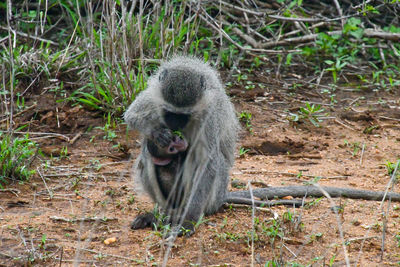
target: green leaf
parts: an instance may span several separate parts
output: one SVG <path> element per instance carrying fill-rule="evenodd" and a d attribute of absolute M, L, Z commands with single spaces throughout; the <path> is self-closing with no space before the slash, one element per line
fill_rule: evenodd
<path fill-rule="evenodd" d="M 358 39 L 361 39 L 363 37 L 364 31 L 364 30 L 360 28 L 349 32 L 350 35 Z"/>

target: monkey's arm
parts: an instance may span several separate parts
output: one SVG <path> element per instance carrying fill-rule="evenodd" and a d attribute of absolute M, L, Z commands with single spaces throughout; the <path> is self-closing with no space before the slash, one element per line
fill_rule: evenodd
<path fill-rule="evenodd" d="M 159 105 L 154 101 L 154 97 L 151 95 L 151 91 L 145 90 L 138 95 L 133 103 L 129 107 L 124 116 L 125 121 L 126 121 L 131 129 L 137 130 L 146 136 L 150 138 L 154 130 L 161 128 L 162 123 L 160 120 L 161 116 L 159 113 Z"/>

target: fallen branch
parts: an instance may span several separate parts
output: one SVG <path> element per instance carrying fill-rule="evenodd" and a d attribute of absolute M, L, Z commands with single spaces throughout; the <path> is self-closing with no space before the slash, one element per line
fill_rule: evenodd
<path fill-rule="evenodd" d="M 80 249 L 84 251 L 85 251 L 99 255 L 102 254 L 100 255 L 111 257 L 122 259 L 130 261 L 137 262 L 137 259 L 127 257 L 119 255 L 106 253 L 99 251 L 83 248 L 84 249 Z"/>
<path fill-rule="evenodd" d="M 113 218 L 101 217 L 103 218 L 97 217 L 86 217 L 74 219 L 70 219 L 62 217 L 55 216 L 51 216 L 50 219 L 54 221 L 69 222 L 69 223 L 84 222 L 94 222 L 98 221 L 103 222 L 116 221 L 118 220 L 117 218 Z"/>
<path fill-rule="evenodd" d="M 19 112 L 13 115 L 13 119 L 14 118 L 21 115 L 22 114 L 36 107 L 37 105 L 38 104 L 33 104 L 33 105 L 27 108 L 26 109 Z M 8 120 L 9 120 L 9 118 L 5 118 L 1 120 L 0 119 L 0 123 L 2 123 Z"/>
<path fill-rule="evenodd" d="M 202 16 L 204 15 L 199 14 L 199 18 L 205 22 L 205 23 L 223 36 L 230 42 L 238 48 L 243 51 L 250 52 L 257 52 L 275 54 L 283 53 L 287 53 L 300 52 L 300 50 L 285 51 L 275 50 L 260 49 L 256 48 L 251 48 L 245 47 L 240 44 L 232 39 L 223 29 L 221 29 L 214 24 L 216 24 L 214 19 L 203 9 L 201 11 L 208 17 Z M 212 22 L 208 21 L 211 20 Z"/>
<path fill-rule="evenodd" d="M 8 188 L 4 189 L 0 189 L 0 192 L 9 192 L 13 194 L 18 197 L 18 194 L 20 194 L 20 190 L 12 188 Z"/>
<path fill-rule="evenodd" d="M 300 207 L 304 204 L 302 200 L 282 200 L 266 201 L 252 200 L 248 198 L 236 197 L 229 197 L 224 201 L 228 204 L 243 204 L 252 206 L 254 202 L 254 206 L 259 207 L 266 207 L 280 205 Z"/>
<path fill-rule="evenodd" d="M 241 31 L 241 30 L 235 27 L 231 29 L 233 30 L 232 31 L 238 35 L 244 40 L 248 43 L 254 48 L 260 48 L 260 44 L 255 39 Z"/>
<path fill-rule="evenodd" d="M 262 48 L 266 48 L 278 46 L 293 45 L 293 44 L 304 43 L 308 42 L 315 41 L 319 34 L 315 33 L 299 37 L 288 38 L 281 40 L 272 41 L 260 44 Z M 392 33 L 380 31 L 378 31 L 371 29 L 365 29 L 363 33 L 363 36 L 371 38 L 377 38 L 394 41 L 399 41 L 400 39 L 400 33 Z M 325 32 L 325 34 L 330 35 L 341 35 L 344 33 L 340 30 L 335 31 Z"/>
<path fill-rule="evenodd" d="M 354 14 L 350 15 L 342 16 L 342 14 L 341 13 L 339 17 L 333 18 L 327 19 L 329 18 L 316 18 L 294 17 L 288 17 L 277 15 L 269 14 L 268 15 L 267 10 L 263 11 L 256 11 L 249 9 L 242 8 L 232 4 L 222 1 L 220 1 L 220 3 L 230 8 L 250 14 L 255 16 L 262 17 L 268 17 L 274 19 L 286 21 L 293 21 L 310 22 L 331 21 L 342 20 L 359 15 L 359 13 Z"/>
<path fill-rule="evenodd" d="M 320 197 L 324 196 L 323 192 L 316 186 L 311 185 L 309 186 L 297 186 L 277 187 L 263 188 L 253 189 L 252 192 L 255 197 L 262 199 L 268 199 L 281 198 L 287 196 L 298 197 L 302 197 L 306 196 L 311 197 Z M 359 199 L 380 201 L 385 200 L 390 198 L 392 202 L 393 201 L 400 202 L 400 194 L 391 192 L 386 194 L 382 191 L 378 191 L 362 190 L 350 188 L 324 187 L 320 187 L 324 190 L 332 197 L 344 197 L 352 199 Z M 250 193 L 247 189 L 246 191 L 237 191 L 229 192 L 227 199 L 232 199 L 239 198 L 250 199 Z"/>
<path fill-rule="evenodd" d="M 81 131 L 77 133 L 69 142 L 72 146 L 75 142 L 75 141 L 84 133 Z"/>
<path fill-rule="evenodd" d="M 48 43 L 55 46 L 56 46 L 60 45 L 56 42 L 49 40 L 36 36 L 27 34 L 23 32 L 18 31 L 11 29 L 10 29 L 10 31 L 23 37 L 28 38 L 39 41 Z M 0 26 L 0 29 L 6 31 L 8 31 L 9 30 L 8 27 Z"/>

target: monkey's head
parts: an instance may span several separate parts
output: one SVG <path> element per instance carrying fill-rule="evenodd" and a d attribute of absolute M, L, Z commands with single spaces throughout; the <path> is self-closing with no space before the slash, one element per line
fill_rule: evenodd
<path fill-rule="evenodd" d="M 195 105 L 199 102 L 203 95 L 205 90 L 205 79 L 203 75 L 188 68 L 169 68 L 162 71 L 159 76 L 159 81 L 161 85 L 161 92 L 164 100 L 170 104 L 178 108 L 184 108 L 191 107 Z"/>

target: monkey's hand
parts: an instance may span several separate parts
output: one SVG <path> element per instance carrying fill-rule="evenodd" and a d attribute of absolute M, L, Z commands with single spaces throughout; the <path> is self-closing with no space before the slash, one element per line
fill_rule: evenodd
<path fill-rule="evenodd" d="M 180 152 L 186 151 L 188 144 L 184 137 L 180 134 L 180 135 L 173 133 L 171 129 L 167 128 L 159 128 L 152 131 L 152 139 L 156 145 L 160 148 L 167 148 L 166 153 L 172 155 L 176 154 Z"/>
<path fill-rule="evenodd" d="M 169 146 L 174 137 L 174 135 L 170 129 L 164 127 L 160 127 L 155 129 L 151 132 L 151 140 L 160 148 L 165 148 Z"/>

